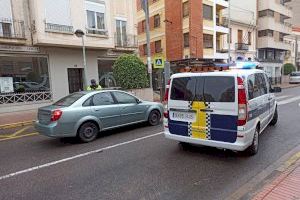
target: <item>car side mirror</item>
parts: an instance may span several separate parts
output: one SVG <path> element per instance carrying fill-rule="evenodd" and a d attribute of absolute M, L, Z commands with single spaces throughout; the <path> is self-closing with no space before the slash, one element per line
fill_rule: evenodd
<path fill-rule="evenodd" d="M 273 87 L 275 88 L 271 88 L 270 92 L 273 93 L 278 93 L 282 92 L 282 91 L 281 87 Z"/>
<path fill-rule="evenodd" d="M 143 102 L 139 99 L 136 100 L 137 104 L 139 104 Z"/>

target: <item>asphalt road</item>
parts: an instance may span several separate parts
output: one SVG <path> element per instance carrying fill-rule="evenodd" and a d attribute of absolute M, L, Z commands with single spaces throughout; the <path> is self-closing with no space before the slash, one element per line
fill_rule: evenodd
<path fill-rule="evenodd" d="M 285 89 L 278 97 L 280 103 L 279 110 L 279 121 L 276 127 L 268 127 L 260 137 L 260 151 L 256 156 L 248 157 L 238 153 L 205 147 L 190 147 L 184 150 L 178 146 L 177 142 L 165 139 L 161 133 L 163 129 L 162 125 L 155 127 L 150 127 L 143 124 L 107 132 L 94 142 L 87 144 L 80 144 L 73 140 L 63 140 L 47 138 L 42 136 L 33 136 L 10 140 L 0 142 L 0 199 L 39 199 L 111 199 L 115 200 L 122 199 L 136 200 L 161 199 L 165 200 L 186 199 L 224 199 L 256 175 L 273 163 L 300 143 L 300 106 L 300 88 Z"/>

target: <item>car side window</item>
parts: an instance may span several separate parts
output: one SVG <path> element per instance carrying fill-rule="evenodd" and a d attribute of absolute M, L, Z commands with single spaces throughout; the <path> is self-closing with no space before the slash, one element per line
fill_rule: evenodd
<path fill-rule="evenodd" d="M 121 92 L 113 92 L 114 95 L 119 104 L 124 104 L 137 103 L 137 99 L 134 97 L 128 94 Z"/>
<path fill-rule="evenodd" d="M 102 93 L 95 94 L 92 99 L 92 105 L 95 106 L 107 105 L 111 105 L 114 104 L 114 101 L 110 93 L 108 92 L 100 92 Z"/>
<path fill-rule="evenodd" d="M 92 106 L 92 97 L 91 97 L 87 99 L 82 105 L 84 107 Z"/>

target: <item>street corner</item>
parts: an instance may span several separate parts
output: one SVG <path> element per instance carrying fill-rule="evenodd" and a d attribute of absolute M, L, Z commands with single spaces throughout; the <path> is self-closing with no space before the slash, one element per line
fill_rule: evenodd
<path fill-rule="evenodd" d="M 36 135 L 38 134 L 34 128 L 31 122 L 27 124 L 22 125 L 24 126 L 8 126 L 0 128 L 0 142 L 15 139 L 30 136 Z"/>
<path fill-rule="evenodd" d="M 299 189 L 300 181 L 300 152 L 298 152 L 285 162 L 281 167 L 277 169 L 277 175 L 272 178 L 267 183 L 261 187 L 261 189 L 257 191 L 252 200 L 265 200 L 280 199 L 291 200 L 300 199 L 300 187 Z"/>

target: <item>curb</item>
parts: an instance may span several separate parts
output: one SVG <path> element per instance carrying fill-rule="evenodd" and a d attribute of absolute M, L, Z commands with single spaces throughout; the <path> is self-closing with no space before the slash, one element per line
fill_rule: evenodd
<path fill-rule="evenodd" d="M 24 126 L 31 125 L 34 123 L 34 120 L 30 121 L 26 121 L 14 123 L 8 124 L 0 125 L 0 129 L 6 129 L 20 127 Z"/>

